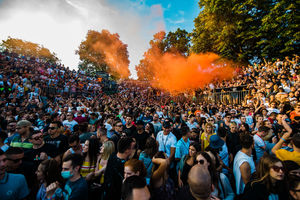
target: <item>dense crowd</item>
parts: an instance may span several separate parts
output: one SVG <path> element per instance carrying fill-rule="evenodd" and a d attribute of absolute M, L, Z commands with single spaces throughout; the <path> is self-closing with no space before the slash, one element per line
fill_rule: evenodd
<path fill-rule="evenodd" d="M 300 199 L 300 133 L 299 70 L 298 57 L 259 64 L 255 64 L 242 68 L 232 80 L 212 83 L 203 89 L 203 93 L 212 93 L 217 88 L 246 88 L 250 91 L 242 103 L 233 102 L 224 104 L 207 100 L 198 102 L 188 98 L 173 98 L 167 93 L 133 81 L 124 81 L 118 84 L 118 93 L 107 95 L 103 93 L 101 84 L 98 78 L 87 75 L 81 71 L 70 70 L 61 65 L 1 51 L 0 61 L 0 199 L 79 199 L 131 200 L 216 199 L 270 199 L 275 200 Z M 45 92 L 45 88 L 55 87 L 59 92 L 51 93 Z"/>

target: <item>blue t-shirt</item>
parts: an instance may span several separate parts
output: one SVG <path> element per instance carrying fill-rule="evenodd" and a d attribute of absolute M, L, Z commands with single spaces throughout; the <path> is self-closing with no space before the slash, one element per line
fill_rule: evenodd
<path fill-rule="evenodd" d="M 189 153 L 189 148 L 190 142 L 189 138 L 186 143 L 182 138 L 177 142 L 176 147 L 175 154 L 175 158 L 181 159 L 181 158 Z"/>
<path fill-rule="evenodd" d="M 1 200 L 16 200 L 23 199 L 27 196 L 29 195 L 29 191 L 25 177 L 21 174 L 19 174 L 5 173 L 4 179 L 0 180 L 0 192 Z"/>

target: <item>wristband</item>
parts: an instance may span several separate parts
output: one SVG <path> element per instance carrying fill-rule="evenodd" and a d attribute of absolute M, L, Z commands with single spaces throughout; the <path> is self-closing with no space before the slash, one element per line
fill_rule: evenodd
<path fill-rule="evenodd" d="M 285 142 L 287 141 L 281 137 L 280 139 L 284 141 Z"/>

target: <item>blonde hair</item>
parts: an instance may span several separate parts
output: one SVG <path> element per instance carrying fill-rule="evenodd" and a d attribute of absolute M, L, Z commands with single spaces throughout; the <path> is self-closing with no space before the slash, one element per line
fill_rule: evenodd
<path fill-rule="evenodd" d="M 108 160 L 109 156 L 114 152 L 115 152 L 115 146 L 113 142 L 111 141 L 106 141 L 105 143 L 104 141 L 103 148 L 103 152 L 101 157 L 103 158 L 101 159 Z"/>
<path fill-rule="evenodd" d="M 211 123 L 206 123 L 205 126 L 205 131 L 207 134 L 207 128 L 209 125 L 212 129 L 211 132 L 212 134 L 214 132 L 213 128 L 213 124 Z"/>

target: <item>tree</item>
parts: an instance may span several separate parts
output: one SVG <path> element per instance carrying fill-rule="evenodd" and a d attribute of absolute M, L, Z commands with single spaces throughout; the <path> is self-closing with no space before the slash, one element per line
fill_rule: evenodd
<path fill-rule="evenodd" d="M 295 54 L 299 51 L 299 24 L 296 23 L 296 13 L 297 9 L 295 0 L 288 1 L 286 0 L 247 0 L 243 1 L 233 0 L 203 0 L 199 1 L 200 13 L 195 20 L 195 27 L 192 33 L 192 51 L 196 53 L 214 52 L 225 58 L 244 63 L 248 63 L 251 60 L 256 59 L 261 60 L 264 58 L 283 58 Z"/>
<path fill-rule="evenodd" d="M 124 78 L 128 78 L 130 74 L 128 66 L 129 66 L 129 61 L 128 56 L 127 45 L 122 42 L 119 37 L 118 33 L 112 34 L 108 30 L 103 30 L 100 32 L 92 30 L 89 30 L 87 34 L 86 39 L 82 41 L 79 47 L 76 51 L 80 58 L 80 69 L 85 70 L 91 72 L 100 71 L 104 71 L 112 75 L 115 79 Z"/>
<path fill-rule="evenodd" d="M 178 28 L 175 32 L 169 32 L 162 41 L 164 49 L 164 52 L 170 52 L 179 53 L 184 56 L 186 56 L 189 54 L 190 42 L 190 38 L 189 34 L 186 30 Z"/>
<path fill-rule="evenodd" d="M 6 40 L 2 40 L 1 46 L 3 50 L 20 54 L 27 56 L 35 56 L 33 57 L 44 59 L 55 62 L 59 61 L 55 53 L 51 53 L 49 49 L 46 48 L 41 45 L 34 43 L 22 40 L 23 39 L 19 39 L 8 37 L 8 39 Z"/>

